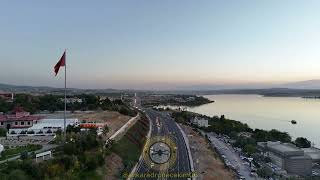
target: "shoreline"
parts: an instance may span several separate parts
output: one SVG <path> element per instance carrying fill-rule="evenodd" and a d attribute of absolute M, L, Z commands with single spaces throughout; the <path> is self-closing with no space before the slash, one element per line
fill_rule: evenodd
<path fill-rule="evenodd" d="M 292 143 L 294 142 L 296 138 L 300 137 L 307 138 L 311 143 L 311 147 L 320 148 L 319 144 L 315 143 L 309 136 L 303 135 L 296 135 L 291 133 L 287 131 L 282 130 L 282 129 L 277 127 L 269 128 L 258 128 L 248 124 L 248 122 L 242 121 L 238 119 L 233 118 L 231 119 L 227 118 L 230 116 L 226 115 L 226 118 L 229 120 L 235 121 L 240 123 L 248 125 L 248 127 L 254 131 L 254 130 L 258 130 L 269 131 L 267 132 L 274 130 L 278 131 L 282 133 L 286 133 L 291 137 L 291 141 Z M 193 107 L 190 107 L 183 106 L 181 107 L 186 107 L 186 109 L 184 109 L 180 107 L 180 110 L 198 115 L 199 116 L 207 118 L 217 117 L 218 114 L 214 115 L 210 115 L 203 113 L 201 113 L 192 109 Z M 164 110 L 167 108 L 169 108 L 171 110 L 179 110 L 179 106 L 157 106 Z M 287 125 L 290 126 L 296 127 L 297 125 L 291 123 L 292 119 L 285 122 L 289 124 Z M 299 125 L 299 120 L 298 123 Z M 188 108 L 192 108 L 190 109 Z"/>

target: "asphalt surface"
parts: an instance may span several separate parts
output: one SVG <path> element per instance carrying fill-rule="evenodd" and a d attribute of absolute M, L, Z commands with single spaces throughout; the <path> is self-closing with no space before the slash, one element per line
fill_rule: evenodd
<path fill-rule="evenodd" d="M 233 148 L 224 142 L 219 139 L 212 133 L 207 133 L 208 138 L 211 142 L 211 145 L 215 147 L 220 153 L 221 154 L 223 154 L 230 163 L 239 171 L 240 175 L 240 176 L 245 177 L 246 180 L 253 180 L 257 178 L 255 178 L 250 176 L 251 170 L 248 164 L 243 164 L 244 162 L 240 157 L 233 149 Z"/>
<path fill-rule="evenodd" d="M 177 156 L 175 164 L 170 168 L 166 170 L 162 171 L 162 173 L 176 174 L 177 173 L 186 173 L 191 172 L 190 168 L 189 159 L 187 148 L 182 134 L 178 128 L 174 120 L 165 112 L 161 112 L 150 109 L 145 109 L 146 116 L 149 116 L 152 125 L 151 130 L 151 138 L 155 136 L 170 136 L 172 140 L 176 143 L 177 149 Z M 143 160 L 138 163 L 137 173 L 139 174 L 146 173 L 159 173 L 151 168 Z M 144 179 L 176 179 L 183 180 L 189 178 L 141 178 Z M 138 179 L 140 178 L 135 178 Z"/>

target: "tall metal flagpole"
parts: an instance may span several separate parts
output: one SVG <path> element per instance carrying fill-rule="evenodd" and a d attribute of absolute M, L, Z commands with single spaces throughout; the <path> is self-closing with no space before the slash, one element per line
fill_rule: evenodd
<path fill-rule="evenodd" d="M 67 79 L 67 66 L 66 53 L 66 49 L 65 52 L 65 81 L 64 96 L 64 134 L 66 139 L 66 109 L 67 105 L 66 100 L 66 95 L 67 81 L 66 83 Z"/>

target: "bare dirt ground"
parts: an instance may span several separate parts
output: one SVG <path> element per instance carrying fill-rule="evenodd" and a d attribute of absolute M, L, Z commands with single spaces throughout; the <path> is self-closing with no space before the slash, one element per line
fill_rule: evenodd
<path fill-rule="evenodd" d="M 233 172 L 227 169 L 219 158 L 216 152 L 213 151 L 210 147 L 209 143 L 200 135 L 190 127 L 188 126 L 183 125 L 181 126 L 187 135 L 189 140 L 191 152 L 195 166 L 195 170 L 198 174 L 198 178 L 196 179 L 211 180 L 231 180 L 235 179 Z"/>
<path fill-rule="evenodd" d="M 75 114 L 70 117 L 74 118 L 78 118 L 80 122 L 83 120 L 90 122 L 102 123 L 106 124 L 109 128 L 109 133 L 108 131 L 107 138 L 108 138 L 124 125 L 131 117 L 127 116 L 125 116 L 117 112 L 111 111 L 98 111 L 100 112 L 95 112 L 79 114 Z"/>

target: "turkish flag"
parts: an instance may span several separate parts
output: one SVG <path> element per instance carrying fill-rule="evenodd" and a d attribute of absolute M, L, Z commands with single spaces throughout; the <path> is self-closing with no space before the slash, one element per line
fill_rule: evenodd
<path fill-rule="evenodd" d="M 58 62 L 54 67 L 55 76 L 58 74 L 60 67 L 65 66 L 66 56 L 66 52 L 65 50 L 62 56 Z"/>

